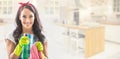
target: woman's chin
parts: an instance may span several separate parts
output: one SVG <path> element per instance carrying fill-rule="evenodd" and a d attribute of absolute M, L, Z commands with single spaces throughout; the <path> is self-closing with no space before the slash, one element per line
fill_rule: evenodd
<path fill-rule="evenodd" d="M 31 26 L 25 26 L 26 29 L 31 29 L 33 27 Z"/>

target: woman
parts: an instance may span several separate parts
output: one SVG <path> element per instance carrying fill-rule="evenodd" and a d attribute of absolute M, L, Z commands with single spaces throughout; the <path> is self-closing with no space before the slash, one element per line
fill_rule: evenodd
<path fill-rule="evenodd" d="M 40 19 L 38 13 L 36 9 L 33 5 L 28 2 L 26 3 L 20 3 L 21 5 L 18 10 L 17 15 L 15 20 L 17 25 L 14 31 L 7 36 L 6 41 L 7 45 L 6 43 L 7 47 L 8 55 L 9 59 L 19 59 L 20 57 L 19 53 L 17 56 L 18 51 L 17 52 L 16 54 L 16 50 L 18 50 L 23 49 L 21 48 L 19 49 L 18 47 L 19 43 L 24 43 L 22 42 L 18 42 L 21 40 L 19 40 L 21 35 L 25 33 L 32 34 L 38 38 L 33 40 L 35 41 L 34 45 L 36 42 L 41 42 L 43 46 L 43 54 L 44 54 L 46 58 L 48 58 L 47 53 L 47 40 L 45 40 L 45 37 L 42 33 L 42 26 L 40 22 Z"/>

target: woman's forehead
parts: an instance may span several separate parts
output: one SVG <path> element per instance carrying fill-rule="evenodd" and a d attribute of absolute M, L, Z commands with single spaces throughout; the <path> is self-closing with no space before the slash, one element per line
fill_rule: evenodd
<path fill-rule="evenodd" d="M 28 15 L 34 15 L 34 13 L 30 10 L 28 8 L 24 8 L 21 12 L 21 14 Z"/>

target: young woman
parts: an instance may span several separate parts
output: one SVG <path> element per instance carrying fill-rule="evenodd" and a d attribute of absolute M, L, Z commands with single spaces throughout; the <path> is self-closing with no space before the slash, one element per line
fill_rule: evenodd
<path fill-rule="evenodd" d="M 36 9 L 33 5 L 28 2 L 26 3 L 20 3 L 21 5 L 18 10 L 15 21 L 16 21 L 16 25 L 17 25 L 14 31 L 9 34 L 6 39 L 6 42 L 8 54 L 9 59 L 20 59 L 20 54 L 22 54 L 18 51 L 21 51 L 22 47 L 18 46 L 20 45 L 18 44 L 25 43 L 25 42 L 19 40 L 21 36 L 21 35 L 25 33 L 34 35 L 34 36 L 37 38 L 33 40 L 35 41 L 34 44 L 37 42 L 41 42 L 43 46 L 43 53 L 46 59 L 48 58 L 47 51 L 47 39 L 46 41 L 45 37 L 42 32 L 42 26 L 40 22 L 40 19 L 38 13 Z"/>

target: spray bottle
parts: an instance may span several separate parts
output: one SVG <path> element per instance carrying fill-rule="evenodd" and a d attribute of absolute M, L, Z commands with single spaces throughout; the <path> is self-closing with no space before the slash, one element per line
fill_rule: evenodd
<path fill-rule="evenodd" d="M 27 51 L 31 48 L 29 48 L 29 44 L 23 44 L 22 53 L 23 54 L 21 54 L 23 59 L 28 59 L 29 57 L 29 51 Z M 27 35 L 27 34 L 22 35 L 25 36 L 29 37 Z M 29 41 L 29 38 L 26 39 Z"/>

